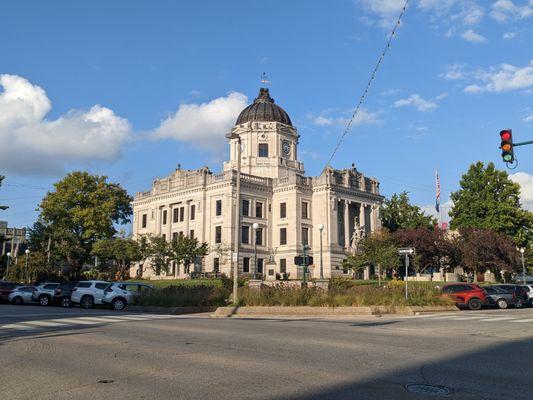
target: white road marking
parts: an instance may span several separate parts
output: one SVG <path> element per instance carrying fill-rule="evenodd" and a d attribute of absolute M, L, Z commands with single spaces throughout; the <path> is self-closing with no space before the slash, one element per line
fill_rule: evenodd
<path fill-rule="evenodd" d="M 492 318 L 488 318 L 480 320 L 480 322 L 486 322 L 499 321 L 515 319 L 518 317 L 494 317 Z"/>
<path fill-rule="evenodd" d="M 64 326 L 67 324 L 63 323 L 48 321 L 49 320 L 45 321 L 24 321 L 23 323 L 26 325 L 34 326 L 39 327 L 49 327 Z"/>
<path fill-rule="evenodd" d="M 533 322 L 533 318 L 529 318 L 531 319 L 518 319 L 520 320 L 508 321 L 514 323 L 518 323 Z"/>
<path fill-rule="evenodd" d="M 35 327 L 22 324 L 8 324 L 0 327 L 1 329 L 5 329 L 26 330 L 31 330 L 38 329 Z"/>

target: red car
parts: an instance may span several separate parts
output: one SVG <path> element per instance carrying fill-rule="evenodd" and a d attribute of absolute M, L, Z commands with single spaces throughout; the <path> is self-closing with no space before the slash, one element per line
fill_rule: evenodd
<path fill-rule="evenodd" d="M 458 308 L 462 309 L 467 308 L 471 310 L 480 310 L 483 306 L 488 304 L 488 298 L 486 293 L 479 285 L 466 283 L 445 284 L 442 289 L 443 296 L 451 297 L 455 301 Z"/>
<path fill-rule="evenodd" d="M 8 297 L 10 293 L 15 287 L 20 286 L 19 284 L 12 282 L 1 280 L 0 281 L 0 302 L 8 302 Z"/>

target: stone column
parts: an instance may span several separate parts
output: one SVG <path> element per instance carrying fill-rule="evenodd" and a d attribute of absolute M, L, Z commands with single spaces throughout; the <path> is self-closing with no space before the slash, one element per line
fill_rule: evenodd
<path fill-rule="evenodd" d="M 160 235 L 161 234 L 162 224 L 162 208 L 161 206 L 156 209 L 155 224 L 155 232 L 156 236 Z"/>
<path fill-rule="evenodd" d="M 167 224 L 166 237 L 167 241 L 170 241 L 171 240 L 171 236 L 173 220 L 173 209 L 174 209 L 173 205 L 169 205 L 167 213 Z"/>
<path fill-rule="evenodd" d="M 360 203 L 359 216 L 359 226 L 360 228 L 366 225 L 366 221 L 365 210 L 366 204 L 362 203 Z M 366 232 L 366 228 L 365 227 L 365 231 L 361 231 L 362 233 Z"/>
<path fill-rule="evenodd" d="M 349 221 L 349 204 L 347 200 L 344 200 L 344 223 L 345 243 L 345 248 L 350 248 L 350 242 Z"/>

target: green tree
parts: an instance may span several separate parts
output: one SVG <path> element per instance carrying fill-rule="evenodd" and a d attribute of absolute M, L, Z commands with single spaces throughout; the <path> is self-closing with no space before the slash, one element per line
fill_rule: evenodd
<path fill-rule="evenodd" d="M 493 163 L 488 163 L 486 167 L 481 161 L 471 165 L 467 173 L 462 176 L 459 190 L 451 194 L 453 205 L 450 215 L 451 219 L 451 225 L 452 229 L 465 228 L 478 228 L 491 229 L 511 237 L 519 245 L 525 245 L 531 241 L 531 230 L 533 226 L 533 213 L 522 209 L 520 202 L 520 185 L 510 180 L 507 172 L 496 169 Z"/>
<path fill-rule="evenodd" d="M 170 259 L 176 262 L 177 266 L 183 264 L 185 268 L 185 273 L 189 273 L 190 267 L 196 260 L 202 258 L 208 254 L 208 244 L 204 242 L 200 244 L 198 239 L 180 234 L 176 239 L 172 240 L 170 247 Z"/>
<path fill-rule="evenodd" d="M 149 245 L 149 258 L 150 262 L 149 264 L 150 268 L 154 271 L 156 275 L 160 275 L 162 271 L 163 272 L 168 273 L 169 271 L 170 258 L 172 254 L 170 244 L 164 237 L 160 236 L 154 236 L 150 238 Z"/>
<path fill-rule="evenodd" d="M 47 232 L 52 238 L 53 252 L 66 261 L 70 269 L 70 274 L 75 277 L 79 276 L 83 264 L 89 260 L 94 243 L 99 240 L 113 237 L 116 233 L 115 224 L 129 223 L 132 210 L 130 203 L 132 199 L 119 184 L 107 182 L 107 176 L 91 175 L 85 172 L 72 172 L 54 185 L 54 190 L 46 194 L 40 205 L 39 223 L 43 225 L 43 232 Z M 42 238 L 42 242 L 49 239 Z"/>
<path fill-rule="evenodd" d="M 384 201 L 381 211 L 382 225 L 392 233 L 400 229 L 412 229 L 422 227 L 433 229 L 437 221 L 433 217 L 425 215 L 423 211 L 418 206 L 410 204 L 407 192 L 403 192 L 399 194 L 393 194 L 391 198 Z"/>
<path fill-rule="evenodd" d="M 343 262 L 343 267 L 354 272 L 359 271 L 370 265 L 375 267 L 379 267 L 380 271 L 384 271 L 388 269 L 397 269 L 400 264 L 400 259 L 398 255 L 398 249 L 391 235 L 384 229 L 373 232 L 372 234 L 364 238 L 361 242 L 357 253 L 348 255 Z"/>
<path fill-rule="evenodd" d="M 122 280 L 129 276 L 130 270 L 134 263 L 139 262 L 142 256 L 139 243 L 131 238 L 119 237 L 98 240 L 93 246 L 92 255 L 98 257 L 102 263 L 102 266 L 112 279 Z"/>

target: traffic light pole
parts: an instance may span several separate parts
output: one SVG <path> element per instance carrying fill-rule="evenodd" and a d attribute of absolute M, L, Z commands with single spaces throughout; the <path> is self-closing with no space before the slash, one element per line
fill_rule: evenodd
<path fill-rule="evenodd" d="M 526 145 L 533 144 L 533 140 L 531 141 L 520 142 L 518 143 L 513 143 L 513 147 L 521 146 Z"/>

